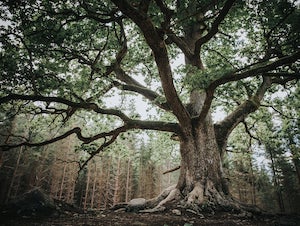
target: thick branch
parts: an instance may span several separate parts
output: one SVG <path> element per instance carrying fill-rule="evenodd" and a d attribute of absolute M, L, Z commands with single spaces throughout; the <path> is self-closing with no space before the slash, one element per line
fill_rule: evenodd
<path fill-rule="evenodd" d="M 143 13 L 147 13 L 151 2 L 151 0 L 143 0 L 145 1 L 140 1 L 139 8 L 139 10 L 143 12 Z"/>
<path fill-rule="evenodd" d="M 193 57 L 194 57 L 193 53 L 187 44 L 182 38 L 177 36 L 174 32 L 169 29 L 167 35 L 168 35 L 168 39 L 169 39 L 179 47 L 182 51 L 184 53 L 185 57 L 191 61 L 192 61 Z"/>
<path fill-rule="evenodd" d="M 176 123 L 165 122 L 159 121 L 150 121 L 136 120 L 132 120 L 127 123 L 128 127 L 128 128 L 133 129 L 152 130 L 163 131 L 168 132 L 172 132 L 176 133 L 180 135 L 182 134 L 181 130 L 178 124 Z"/>
<path fill-rule="evenodd" d="M 275 69 L 278 67 L 296 62 L 300 57 L 300 51 L 299 51 L 287 56 L 283 57 L 275 61 L 267 62 L 269 63 L 264 63 L 263 65 L 255 67 L 256 68 L 251 68 L 245 71 L 241 71 L 241 70 L 231 73 L 228 74 L 216 80 L 210 84 L 209 89 L 213 89 L 220 85 L 233 81 L 237 81 L 248 77 L 251 77 L 266 73 Z M 278 76 L 282 76 L 284 74 L 278 74 Z M 273 75 L 277 75 L 277 73 Z M 286 74 L 284 75 L 288 75 L 290 74 Z"/>
<path fill-rule="evenodd" d="M 113 0 L 114 4 L 137 25 L 141 30 L 144 36 L 147 43 L 152 50 L 158 68 L 159 74 L 164 92 L 168 103 L 174 114 L 182 125 L 185 125 L 190 122 L 189 115 L 178 96 L 173 81 L 171 68 L 165 42 L 153 24 L 150 18 L 146 14 L 139 11 L 133 8 L 127 1 L 123 0 Z"/>
<path fill-rule="evenodd" d="M 287 65 L 296 62 L 300 57 L 300 50 L 299 52 L 294 53 L 289 56 L 286 56 L 274 61 L 267 63 L 263 63 L 263 65 L 248 69 L 246 71 L 240 70 L 227 74 L 211 83 L 206 90 L 206 98 L 201 112 L 199 117 L 195 120 L 199 121 L 206 116 L 210 108 L 213 98 L 215 90 L 218 86 L 234 81 L 237 81 L 243 79 L 260 75 L 276 77 L 272 81 L 272 83 L 284 83 L 292 80 L 299 79 L 297 72 L 292 74 L 288 73 L 268 73 L 271 71 L 281 66 Z M 286 78 L 282 79 L 281 76 L 286 76 Z M 250 67 L 245 67 L 248 68 Z"/>
<path fill-rule="evenodd" d="M 148 121 L 132 120 L 131 122 L 124 126 L 118 128 L 114 130 L 109 133 L 106 133 L 112 136 L 109 140 L 104 142 L 97 150 L 91 153 L 90 154 L 89 158 L 80 166 L 80 170 L 82 170 L 94 156 L 104 150 L 104 148 L 108 146 L 114 142 L 119 135 L 121 133 L 126 131 L 130 129 L 134 129 L 153 130 L 165 131 L 174 132 L 178 132 L 180 135 L 180 129 L 178 125 L 179 124 L 160 122 L 156 121 Z M 92 139 L 97 139 L 105 137 L 103 132 L 103 134 L 95 135 Z"/>
<path fill-rule="evenodd" d="M 134 79 L 130 76 L 121 68 L 119 64 L 115 64 L 117 65 L 114 65 L 114 71 L 116 75 L 117 79 L 118 79 L 123 82 L 129 85 L 135 85 L 133 86 L 143 87 L 143 85 Z"/>
<path fill-rule="evenodd" d="M 216 137 L 218 144 L 221 150 L 224 151 L 227 143 L 227 140 L 230 134 L 235 127 L 241 122 L 251 113 L 255 111 L 259 108 L 261 100 L 262 100 L 264 95 L 267 90 L 271 85 L 271 79 L 267 77 L 266 77 L 261 85 L 258 89 L 255 95 L 254 95 L 236 108 L 232 113 L 227 116 L 224 120 L 219 123 L 215 125 L 215 129 Z"/>
<path fill-rule="evenodd" d="M 103 132 L 90 137 L 83 136 L 81 132 L 81 128 L 77 127 L 74 128 L 61 135 L 51 139 L 37 143 L 33 143 L 27 140 L 23 142 L 16 144 L 6 144 L 0 145 L 0 151 L 7 151 L 13 148 L 23 146 L 34 147 L 38 147 L 54 143 L 60 140 L 64 139 L 73 134 L 76 134 L 78 139 L 82 141 L 83 143 L 87 144 L 99 139 L 104 138 L 111 137 L 111 136 L 116 138 L 120 133 L 130 130 L 134 129 L 151 130 L 165 131 L 174 133 L 181 134 L 181 131 L 177 123 L 170 123 L 159 121 L 151 121 L 133 120 L 129 120 L 122 126 L 112 130 L 108 132 Z M 105 146 L 101 145 L 100 148 L 101 150 L 110 144 L 109 142 L 105 142 Z"/>
<path fill-rule="evenodd" d="M 168 111 L 170 110 L 170 106 L 166 103 L 160 103 L 154 100 L 161 99 L 161 96 L 157 93 L 147 88 L 134 79 L 128 75 L 126 73 L 118 64 L 116 64 L 114 70 L 116 75 L 118 79 L 127 84 L 122 84 L 116 81 L 112 82 L 115 87 L 134 92 L 138 93 L 142 95 L 146 98 L 148 99 L 161 108 Z"/>
<path fill-rule="evenodd" d="M 167 103 L 161 103 L 158 101 L 157 101 L 161 96 L 155 92 L 143 86 L 139 86 L 122 84 L 116 81 L 113 82 L 114 86 L 115 86 L 121 89 L 138 93 L 142 95 L 156 105 L 161 108 L 168 111 L 171 109 Z"/>

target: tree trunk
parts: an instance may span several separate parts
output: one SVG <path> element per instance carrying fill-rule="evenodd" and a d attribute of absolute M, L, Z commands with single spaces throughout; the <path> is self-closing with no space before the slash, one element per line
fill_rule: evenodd
<path fill-rule="evenodd" d="M 95 196 L 96 190 L 97 176 L 98 176 L 97 173 L 97 167 L 96 163 L 94 163 L 94 167 L 93 178 L 93 184 L 91 197 L 91 201 L 90 208 L 92 208 L 93 210 L 94 206 Z"/>
<path fill-rule="evenodd" d="M 87 178 L 85 190 L 84 200 L 83 209 L 86 210 L 87 208 L 88 201 L 89 195 L 89 187 L 90 183 L 91 175 L 90 167 L 88 165 L 87 169 L 88 173 L 87 171 Z"/>
<path fill-rule="evenodd" d="M 20 147 L 20 149 L 18 153 L 17 161 L 15 165 L 14 171 L 11 179 L 10 186 L 9 186 L 6 198 L 6 202 L 8 202 L 8 201 L 11 197 L 11 195 L 13 188 L 17 175 L 19 169 L 20 161 L 21 157 L 23 153 L 23 147 Z M 16 189 L 15 194 L 17 194 L 17 190 Z"/>
<path fill-rule="evenodd" d="M 120 193 L 121 187 L 120 187 L 121 171 L 121 158 L 119 155 L 117 162 L 117 171 L 115 177 L 114 195 L 113 199 L 113 203 L 114 205 L 118 203 L 120 199 Z"/>
<path fill-rule="evenodd" d="M 180 170 L 181 170 L 177 188 L 187 199 L 187 204 L 190 205 L 196 204 L 201 205 L 211 203 L 224 205 L 224 197 L 226 189 L 224 189 L 222 174 L 220 154 L 215 137 L 214 130 L 210 115 L 206 120 L 202 121 L 198 126 L 193 128 L 193 131 L 189 134 L 185 140 L 181 141 L 180 145 L 181 157 L 182 157 Z"/>
<path fill-rule="evenodd" d="M 176 207 L 179 203 L 186 208 L 199 212 L 200 211 L 229 210 L 240 209 L 239 203 L 233 201 L 232 197 L 228 193 L 227 185 L 224 181 L 220 154 L 210 113 L 206 118 L 197 125 L 193 125 L 192 130 L 184 130 L 191 132 L 186 132 L 185 136 L 180 141 L 181 163 L 179 180 L 176 187 L 166 189 L 155 199 L 149 201 L 149 205 L 155 206 L 154 209 L 159 210 L 165 206 L 165 204 L 171 205 L 173 202 Z"/>
<path fill-rule="evenodd" d="M 130 178 L 131 170 L 131 159 L 129 158 L 127 162 L 127 168 L 126 183 L 125 199 L 126 202 L 130 201 L 129 200 L 130 195 L 130 191 L 131 189 L 130 190 L 131 182 L 130 184 L 131 176 Z"/>
<path fill-rule="evenodd" d="M 190 102 L 187 107 L 191 118 L 191 124 L 190 128 L 182 128 L 182 131 L 187 131 L 184 135 L 184 139 L 180 139 L 181 164 L 179 181 L 176 187 L 185 198 L 187 206 L 191 207 L 195 204 L 198 206 L 202 206 L 210 203 L 213 204 L 224 204 L 224 192 L 225 190 L 222 181 L 222 174 L 220 152 L 216 139 L 215 132 L 210 112 L 207 113 L 206 117 L 195 123 L 192 118 L 199 116 L 204 104 L 206 97 L 206 91 L 194 89 L 190 94 Z M 200 13 L 197 17 L 195 23 L 187 25 L 186 24 L 184 29 L 186 42 L 192 52 L 195 50 L 195 44 L 203 35 L 203 30 L 199 29 L 204 23 L 202 14 Z M 196 67 L 200 70 L 205 70 L 200 58 L 195 57 L 193 60 L 185 58 L 186 65 L 191 65 Z M 193 10 L 192 4 L 189 9 Z M 186 76 L 190 76 L 189 71 Z"/>

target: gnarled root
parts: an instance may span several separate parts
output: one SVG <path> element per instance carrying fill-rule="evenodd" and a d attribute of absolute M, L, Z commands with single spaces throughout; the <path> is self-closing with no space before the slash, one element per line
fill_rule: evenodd
<path fill-rule="evenodd" d="M 201 205 L 204 201 L 204 189 L 202 185 L 200 185 L 202 184 L 197 182 L 195 185 L 194 189 L 188 194 L 186 204 L 188 206 L 196 204 L 197 205 Z"/>
<path fill-rule="evenodd" d="M 176 186 L 172 186 L 164 190 L 160 195 L 155 198 L 148 200 L 143 199 L 139 198 L 134 200 L 135 202 L 126 203 L 126 207 L 123 202 L 122 205 L 116 205 L 115 209 L 122 208 L 123 210 L 136 212 L 147 213 L 161 212 L 166 210 L 168 208 L 178 211 L 178 208 L 201 216 L 203 212 L 213 213 L 216 211 L 222 211 L 236 213 L 240 214 L 245 213 L 258 214 L 262 212 L 258 208 L 251 206 L 244 205 L 235 200 L 229 195 L 225 195 L 222 191 L 218 191 L 211 180 L 207 180 L 205 184 L 198 182 L 195 183 L 193 188 L 190 192 L 183 194 Z"/>
<path fill-rule="evenodd" d="M 146 213 L 159 212 L 165 210 L 165 204 L 170 202 L 173 201 L 179 201 L 177 200 L 181 199 L 181 194 L 179 190 L 179 189 L 176 188 L 176 186 L 172 186 L 166 189 L 156 198 L 148 201 L 148 206 L 152 206 L 152 208 L 150 209 L 141 210 L 140 212 Z M 156 204 L 155 206 L 152 204 Z"/>
<path fill-rule="evenodd" d="M 175 188 L 172 190 L 171 190 L 168 196 L 158 204 L 158 207 L 162 206 L 167 203 L 172 201 L 175 200 L 175 201 L 180 199 L 181 195 L 179 189 Z"/>

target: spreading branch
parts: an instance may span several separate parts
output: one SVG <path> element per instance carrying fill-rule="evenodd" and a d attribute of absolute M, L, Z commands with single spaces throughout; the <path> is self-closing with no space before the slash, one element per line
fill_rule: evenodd
<path fill-rule="evenodd" d="M 263 98 L 264 95 L 267 90 L 271 85 L 271 79 L 268 77 L 264 77 L 264 79 L 262 83 L 255 94 L 250 98 L 241 104 L 230 114 L 226 117 L 222 121 L 215 125 L 216 138 L 221 151 L 223 152 L 225 150 L 226 146 L 226 142 L 230 134 L 235 127 L 241 122 L 243 122 L 246 117 L 251 113 L 255 111 L 260 107 L 260 103 Z"/>
<path fill-rule="evenodd" d="M 169 123 L 158 121 L 149 121 L 137 120 L 131 119 L 119 110 L 111 109 L 105 109 L 99 108 L 96 104 L 92 103 L 78 103 L 64 99 L 65 98 L 55 97 L 35 96 L 25 95 L 12 94 L 0 98 L 0 104 L 6 103 L 12 101 L 20 100 L 35 101 L 42 101 L 48 103 L 48 104 L 52 102 L 64 104 L 71 108 L 92 110 L 97 113 L 101 114 L 112 115 L 116 116 L 122 119 L 124 123 L 124 125 L 108 132 L 104 132 L 90 137 L 83 136 L 81 132 L 81 128 L 77 127 L 70 130 L 61 135 L 46 141 L 41 142 L 37 143 L 32 143 L 29 141 L 22 142 L 17 144 L 8 144 L 0 145 L 1 149 L 4 151 L 17 147 L 24 146 L 34 147 L 35 146 L 42 146 L 50 144 L 56 142 L 65 138 L 73 134 L 76 134 L 78 139 L 84 143 L 87 144 L 99 139 L 104 138 L 130 130 L 134 129 L 153 130 L 166 131 L 175 133 L 180 134 L 181 132 L 178 124 L 174 123 Z"/>
<path fill-rule="evenodd" d="M 159 100 L 158 102 L 157 100 L 162 98 L 162 96 L 153 91 L 142 86 L 138 86 L 122 84 L 116 81 L 113 82 L 113 83 L 115 87 L 117 87 L 120 89 L 130 91 L 141 94 L 142 95 L 149 100 L 154 104 L 165 110 L 169 111 L 170 109 L 169 105 L 168 104 L 164 102 L 162 104 Z"/>
<path fill-rule="evenodd" d="M 58 97 L 45 96 L 37 95 L 26 95 L 14 94 L 10 94 L 8 95 L 0 98 L 0 104 L 6 103 L 12 101 L 23 100 L 34 101 L 40 101 L 48 103 L 54 102 L 64 104 L 70 107 L 77 109 L 83 109 L 92 110 L 97 113 L 116 116 L 123 120 L 125 122 L 129 121 L 131 119 L 126 115 L 122 112 L 122 111 L 114 109 L 106 109 L 100 108 L 97 104 L 93 103 L 89 103 L 83 102 L 79 103 L 68 100 L 64 98 Z"/>
<path fill-rule="evenodd" d="M 105 141 L 97 150 L 92 152 L 87 160 L 81 165 L 80 164 L 79 172 L 83 169 L 84 169 L 87 164 L 88 164 L 90 160 L 94 158 L 94 156 L 98 154 L 103 151 L 106 147 L 112 144 L 117 138 L 122 131 L 123 133 L 123 130 L 121 126 L 119 129 L 117 129 L 109 141 L 106 141 L 106 138 Z"/>
<path fill-rule="evenodd" d="M 229 73 L 214 81 L 210 84 L 206 90 L 206 98 L 201 112 L 199 116 L 195 121 L 199 121 L 204 118 L 207 114 L 211 106 L 215 91 L 217 87 L 230 82 L 237 81 L 250 77 L 261 76 L 269 77 L 272 76 L 271 83 L 285 83 L 292 80 L 299 79 L 299 73 L 276 73 L 272 71 L 279 67 L 286 65 L 290 65 L 300 59 L 300 50 L 288 56 L 285 56 L 277 60 L 268 62 L 264 62 L 260 64 L 255 64 L 255 67 L 245 66 L 245 70 L 241 69 Z M 282 78 L 282 76 L 286 76 L 286 78 Z"/>
<path fill-rule="evenodd" d="M 120 9 L 120 11 L 130 18 L 141 30 L 149 47 L 150 47 L 153 53 L 160 77 L 163 90 L 168 103 L 171 109 L 181 125 L 189 125 L 190 121 L 189 113 L 186 110 L 178 95 L 173 82 L 173 77 L 166 45 L 163 38 L 157 30 L 151 20 L 146 14 L 139 11 L 134 8 L 125 0 L 113 0 L 114 4 Z"/>
<path fill-rule="evenodd" d="M 114 71 L 116 75 L 119 80 L 125 83 L 126 84 L 121 83 L 117 81 L 113 81 L 113 85 L 117 88 L 124 90 L 131 91 L 142 95 L 156 105 L 163 109 L 168 111 L 170 110 L 170 106 L 166 103 L 159 103 L 161 102 L 155 100 L 159 99 L 162 99 L 162 96 L 144 86 L 127 74 L 120 66 L 116 64 L 114 70 Z"/>
<path fill-rule="evenodd" d="M 112 137 L 116 136 L 116 135 L 133 129 L 152 130 L 164 131 L 169 132 L 181 134 L 180 128 L 179 128 L 178 124 L 174 123 L 169 123 L 158 121 L 151 121 L 135 120 L 131 120 L 119 127 L 108 132 L 104 132 L 97 134 L 93 136 L 87 137 L 82 134 L 82 128 L 76 127 L 68 131 L 61 135 L 45 141 L 34 143 L 29 141 L 27 138 L 26 141 L 15 144 L 6 144 L 0 145 L 1 151 L 7 151 L 13 148 L 23 146 L 34 147 L 38 147 L 54 143 L 58 141 L 66 138 L 72 135 L 72 134 L 76 134 L 77 138 L 85 144 L 88 144 L 92 142 L 103 138 Z"/>

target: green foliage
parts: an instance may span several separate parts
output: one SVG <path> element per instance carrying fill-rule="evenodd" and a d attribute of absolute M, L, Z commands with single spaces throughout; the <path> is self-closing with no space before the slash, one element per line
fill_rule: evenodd
<path fill-rule="evenodd" d="M 220 68 L 216 66 L 209 67 L 208 69 L 202 70 L 201 71 L 194 67 L 189 65 L 186 65 L 177 73 L 188 74 L 185 78 L 183 83 L 189 90 L 198 89 L 202 90 L 208 88 L 209 84 L 215 80 L 223 76 L 231 73 L 232 69 L 230 67 L 224 68 L 226 67 Z"/>

